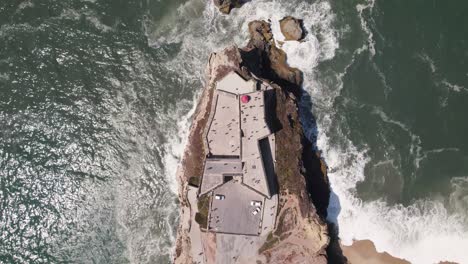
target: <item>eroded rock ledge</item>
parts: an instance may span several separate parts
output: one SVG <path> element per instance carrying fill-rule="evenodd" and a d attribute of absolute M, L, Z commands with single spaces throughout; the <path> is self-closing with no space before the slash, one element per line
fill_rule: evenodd
<path fill-rule="evenodd" d="M 249 24 L 251 39 L 246 47 L 240 48 L 233 46 L 210 56 L 206 72 L 206 84 L 195 112 L 187 146 L 177 174 L 179 186 L 179 197 L 181 204 L 181 214 L 176 243 L 174 263 L 327 263 L 326 249 L 330 241 L 327 225 L 323 220 L 328 206 L 329 190 L 325 164 L 313 150 L 313 144 L 305 137 L 298 113 L 298 102 L 301 96 L 302 74 L 299 70 L 288 66 L 286 62 L 286 54 L 275 45 L 269 24 L 264 21 L 254 21 Z M 193 186 L 198 186 L 208 152 L 203 142 L 204 130 L 207 124 L 211 110 L 215 84 L 233 70 L 247 80 L 254 79 L 273 87 L 276 92 L 275 106 L 276 118 L 282 128 L 276 134 L 276 170 L 279 193 L 279 199 L 276 223 L 272 232 L 258 236 L 239 236 L 214 233 L 203 230 L 195 220 L 196 213 L 205 209 L 197 206 L 196 195 Z M 223 250 L 223 245 L 234 245 L 228 250 Z"/>

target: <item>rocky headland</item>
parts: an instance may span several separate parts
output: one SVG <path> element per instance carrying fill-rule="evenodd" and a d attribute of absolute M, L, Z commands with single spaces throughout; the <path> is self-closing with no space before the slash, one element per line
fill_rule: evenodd
<path fill-rule="evenodd" d="M 210 55 L 206 69 L 206 85 L 199 100 L 190 131 L 189 138 L 177 175 L 179 187 L 180 217 L 174 259 L 174 263 L 251 263 L 259 264 L 276 263 L 365 263 L 398 264 L 410 263 L 405 260 L 394 257 L 385 252 L 377 252 L 373 242 L 368 240 L 356 241 L 350 246 L 341 245 L 336 228 L 325 220 L 330 196 L 330 188 L 327 176 L 327 167 L 315 145 L 306 138 L 299 118 L 298 105 L 301 99 L 303 77 L 301 71 L 288 65 L 286 53 L 281 48 L 284 42 L 274 40 L 269 21 L 252 21 L 249 25 L 250 40 L 245 47 L 232 46 Z M 271 114 L 281 129 L 275 132 L 276 145 L 275 150 L 275 168 L 278 192 L 273 207 L 275 211 L 273 225 L 267 230 L 253 236 L 239 235 L 217 232 L 210 228 L 210 214 L 212 201 L 209 197 L 200 195 L 200 189 L 205 163 L 211 154 L 206 143 L 206 132 L 215 103 L 217 84 L 233 71 L 245 80 L 257 82 L 261 86 L 273 87 L 275 91 L 274 109 Z M 303 41 L 307 34 L 301 19 L 288 16 L 278 21 L 285 41 Z M 217 7 L 223 14 L 229 14 L 233 8 L 240 8 L 247 0 L 212 0 Z"/>
<path fill-rule="evenodd" d="M 330 191 L 326 174 L 326 165 L 314 148 L 314 144 L 305 137 L 298 113 L 298 103 L 301 98 L 302 73 L 297 69 L 288 66 L 285 52 L 276 46 L 269 23 L 265 21 L 252 21 L 249 25 L 250 40 L 246 47 L 240 48 L 233 46 L 211 55 L 206 70 L 206 84 L 195 112 L 187 146 L 177 174 L 181 207 L 180 222 L 178 230 L 174 263 L 328 263 L 327 249 L 330 243 L 328 228 L 325 220 Z M 254 80 L 274 88 L 275 92 L 275 106 L 273 115 L 281 128 L 276 134 L 275 165 L 279 200 L 274 227 L 270 232 L 254 236 L 239 236 L 209 232 L 206 228 L 206 217 L 207 205 L 197 199 L 197 190 L 200 185 L 200 178 L 203 173 L 203 165 L 209 153 L 204 142 L 204 135 L 211 110 L 214 90 L 217 82 L 233 71 L 246 80 Z M 225 250 L 226 245 L 230 246 L 229 250 Z"/>

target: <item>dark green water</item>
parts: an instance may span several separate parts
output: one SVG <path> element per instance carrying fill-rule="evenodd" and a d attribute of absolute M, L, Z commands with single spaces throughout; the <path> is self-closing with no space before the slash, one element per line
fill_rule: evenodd
<path fill-rule="evenodd" d="M 432 263 L 442 260 L 468 262 L 468 154 L 468 120 L 465 116 L 468 110 L 468 4 L 463 1 L 359 1 L 253 0 L 227 17 L 223 16 L 206 0 L 150 0 L 114 1 L 106 0 L 22 1 L 4 0 L 0 5 L 0 263 L 170 263 L 177 221 L 175 171 L 185 143 L 194 103 L 203 86 L 204 70 L 209 53 L 231 44 L 243 45 L 247 39 L 247 23 L 254 19 L 272 19 L 276 39 L 282 39 L 276 22 L 287 14 L 303 18 L 308 34 L 305 42 L 284 44 L 290 64 L 304 71 L 306 95 L 310 95 L 312 104 L 304 102 L 302 107 L 313 112 L 317 120 L 316 128 L 303 110 L 303 122 L 327 160 L 333 192 L 328 218 L 337 223 L 343 243 L 349 243 L 354 239 L 372 239 L 378 248 L 417 263 Z"/>
<path fill-rule="evenodd" d="M 382 1 L 375 4 L 369 27 L 374 32 L 375 54 L 371 60 L 366 56 L 359 57 L 349 70 L 343 95 L 349 101 L 344 103 L 351 132 L 350 137 L 358 144 L 375 146 L 369 154 L 374 158 L 368 165 L 366 181 L 357 188 L 365 197 L 376 198 L 385 193 L 389 201 L 408 204 L 415 199 L 437 196 L 447 197 L 452 193 L 450 180 L 460 177 L 466 177 L 468 173 L 468 124 L 466 115 L 468 108 L 468 53 L 466 49 L 468 42 L 468 28 L 464 27 L 468 23 L 468 19 L 465 15 L 468 10 L 468 3 L 461 2 L 419 1 Z"/>
<path fill-rule="evenodd" d="M 174 222 L 177 216 L 172 179 L 167 179 L 163 159 L 169 150 L 170 133 L 177 133 L 176 121 L 181 117 L 173 114 L 177 108 L 190 109 L 191 99 L 186 106 L 180 98 L 191 98 L 194 91 L 180 88 L 184 86 L 178 75 L 162 66 L 174 54 L 170 47 L 158 49 L 149 48 L 143 25 L 143 20 L 153 6 L 145 1 L 2 1 L 0 5 L 0 188 L 0 263 L 54 263 L 61 262 L 92 263 L 168 263 L 174 237 Z"/>

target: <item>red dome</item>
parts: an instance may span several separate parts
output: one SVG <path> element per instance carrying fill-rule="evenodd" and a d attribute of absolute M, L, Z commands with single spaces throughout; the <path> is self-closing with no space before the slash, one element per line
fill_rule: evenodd
<path fill-rule="evenodd" d="M 246 95 L 242 95 L 241 98 L 241 102 L 244 103 L 248 103 L 250 100 L 250 96 Z"/>

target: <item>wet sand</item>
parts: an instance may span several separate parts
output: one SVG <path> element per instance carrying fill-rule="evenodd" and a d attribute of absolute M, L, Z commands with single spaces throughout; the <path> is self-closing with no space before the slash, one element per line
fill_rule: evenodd
<path fill-rule="evenodd" d="M 410 262 L 403 259 L 392 256 L 386 252 L 381 253 L 377 252 L 376 248 L 372 241 L 368 240 L 356 240 L 351 246 L 347 246 L 341 245 L 341 247 L 343 254 L 351 264 L 409 264 Z M 446 261 L 442 261 L 438 264 L 459 264 L 455 262 Z"/>
<path fill-rule="evenodd" d="M 341 246 L 343 253 L 350 263 L 355 264 L 408 264 L 411 263 L 403 259 L 396 258 L 385 252 L 381 253 L 377 252 L 375 247 L 372 241 L 368 240 L 360 240 L 355 242 L 350 246 Z"/>
<path fill-rule="evenodd" d="M 357 240 L 350 246 L 345 246 L 341 245 L 341 250 L 343 251 L 343 255 L 347 258 L 350 264 L 407 264 L 412 262 L 400 258 L 394 257 L 386 252 L 379 253 L 375 248 L 375 246 L 373 242 L 369 240 Z M 446 261 L 442 261 L 438 264 L 459 264 L 455 262 Z"/>

